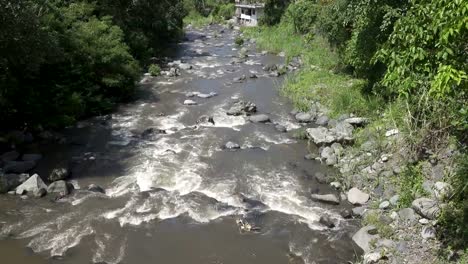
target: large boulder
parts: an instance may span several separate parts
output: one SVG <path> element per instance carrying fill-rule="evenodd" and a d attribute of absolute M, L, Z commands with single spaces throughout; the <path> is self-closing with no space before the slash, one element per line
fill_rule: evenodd
<path fill-rule="evenodd" d="M 7 173 L 24 173 L 32 169 L 36 166 L 36 162 L 32 161 L 9 161 L 8 163 L 7 161 L 4 167 L 4 171 Z"/>
<path fill-rule="evenodd" d="M 315 116 L 310 112 L 300 112 L 295 115 L 295 117 L 298 122 L 307 123 L 312 122 L 314 120 Z"/>
<path fill-rule="evenodd" d="M 255 104 L 251 102 L 245 101 L 240 101 L 235 103 L 231 106 L 231 108 L 227 111 L 227 115 L 230 115 L 237 116 L 245 114 L 248 115 L 255 113 L 257 110 L 257 108 Z"/>
<path fill-rule="evenodd" d="M 354 205 L 360 205 L 364 204 L 368 201 L 370 197 L 369 194 L 365 193 L 358 189 L 354 187 L 355 188 L 350 189 L 348 193 L 347 198 L 350 203 Z"/>
<path fill-rule="evenodd" d="M 258 115 L 254 115 L 250 116 L 249 120 L 252 122 L 257 123 L 262 123 L 269 122 L 270 120 L 269 116 L 264 114 L 256 114 Z"/>
<path fill-rule="evenodd" d="M 327 165 L 331 166 L 336 164 L 337 162 L 337 158 L 335 154 L 334 149 L 330 147 L 325 147 L 321 152 L 321 156 L 322 160 L 324 160 Z"/>
<path fill-rule="evenodd" d="M 412 202 L 412 208 L 420 215 L 428 219 L 434 219 L 439 215 L 440 211 L 440 209 L 436 201 L 428 198 L 418 198 Z"/>
<path fill-rule="evenodd" d="M 68 169 L 61 167 L 63 168 L 57 168 L 52 171 L 48 178 L 49 181 L 52 182 L 58 181 L 60 180 L 64 180 L 68 178 L 69 177 L 69 173 Z"/>
<path fill-rule="evenodd" d="M 417 220 L 417 216 L 412 208 L 404 208 L 398 211 L 398 217 L 401 221 L 405 222 L 409 222 L 412 223 L 416 221 Z"/>
<path fill-rule="evenodd" d="M 26 194 L 24 193 L 29 193 L 34 194 L 32 193 L 38 192 L 38 190 L 42 188 L 47 189 L 47 186 L 39 176 L 38 174 L 35 174 L 32 176 L 23 183 L 16 188 L 16 194 L 21 195 Z"/>
<path fill-rule="evenodd" d="M 311 199 L 317 201 L 330 204 L 339 204 L 340 202 L 339 198 L 336 195 L 332 194 L 311 194 Z"/>
<path fill-rule="evenodd" d="M 308 128 L 306 131 L 308 136 L 315 144 L 319 145 L 326 144 L 330 144 L 337 141 L 337 137 L 328 129 L 324 127 L 318 127 L 314 128 Z"/>
<path fill-rule="evenodd" d="M 59 180 L 52 183 L 48 186 L 47 191 L 49 193 L 58 193 L 62 195 L 68 195 L 70 192 L 71 187 L 70 184 L 69 184 L 63 180 Z"/>
<path fill-rule="evenodd" d="M 376 230 L 377 231 L 375 226 L 370 225 L 368 226 L 362 227 L 360 230 L 353 235 L 352 240 L 366 253 L 370 251 L 372 242 L 377 240 L 378 238 L 379 240 L 379 235 L 375 234 Z"/>
<path fill-rule="evenodd" d="M 28 174 L 4 174 L 0 172 L 0 194 L 3 194 L 15 188 L 19 185 L 27 180 L 29 176 Z"/>

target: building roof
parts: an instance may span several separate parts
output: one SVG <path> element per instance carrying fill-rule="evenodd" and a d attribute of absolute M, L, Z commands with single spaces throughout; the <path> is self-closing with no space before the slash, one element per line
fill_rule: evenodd
<path fill-rule="evenodd" d="M 249 8 L 253 9 L 264 8 L 264 4 L 237 4 L 234 6 L 242 8 Z"/>

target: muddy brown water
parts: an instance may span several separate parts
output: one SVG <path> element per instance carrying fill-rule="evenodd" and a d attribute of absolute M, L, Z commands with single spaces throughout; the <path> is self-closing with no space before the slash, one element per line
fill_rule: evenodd
<path fill-rule="evenodd" d="M 237 32 L 211 26 L 201 31 L 188 31 L 186 41 L 174 48 L 175 60 L 182 60 L 193 65 L 193 69 L 182 71 L 179 77 L 159 77 L 139 87 L 138 99 L 121 106 L 110 119 L 98 117 L 83 122 L 63 132 L 67 140 L 65 144 L 38 147 L 45 155 L 34 172 L 45 176 L 57 165 L 71 165 L 73 174 L 71 180 L 77 189 L 69 196 L 55 203 L 51 198 L 21 200 L 18 196 L 0 195 L 0 254 L 3 263 L 33 264 L 46 263 L 122 263 L 225 264 L 346 263 L 355 259 L 357 249 L 350 237 L 357 227 L 357 223 L 340 218 L 339 211 L 347 205 L 333 206 L 317 203 L 310 199 L 310 192 L 327 193 L 334 191 L 328 186 L 320 184 L 313 177 L 315 172 L 334 173 L 317 161 L 308 161 L 303 158 L 307 151 L 305 142 L 292 138 L 292 131 L 301 127 L 290 113 L 292 105 L 278 93 L 282 78 L 270 77 L 262 69 L 262 64 L 283 63 L 283 58 L 272 55 L 262 55 L 252 43 L 247 45 L 249 57 L 243 63 L 231 63 L 239 51 L 233 43 Z M 290 132 L 282 133 L 276 130 L 274 124 L 249 123 L 244 116 L 227 116 L 225 112 L 237 98 L 254 102 L 260 113 L 268 114 L 273 123 L 284 125 Z M 240 232 L 236 219 L 242 219 L 261 229 L 257 233 Z M 327 229 L 318 222 L 322 214 L 330 214 L 338 224 L 335 228 Z M 186 98 L 186 92 L 218 93 L 215 97 L 204 99 L 196 97 Z M 167 134 L 153 134 L 141 137 L 141 132 L 150 127 L 168 130 Z M 85 187 L 92 183 L 105 187 L 105 194 L 87 192 Z M 232 84 L 233 78 L 256 72 L 258 78 Z M 230 140 L 242 146 L 238 151 L 223 150 L 222 146 Z M 196 124 L 201 115 L 212 116 L 216 124 Z M 192 99 L 199 104 L 194 106 L 182 105 L 185 99 Z"/>

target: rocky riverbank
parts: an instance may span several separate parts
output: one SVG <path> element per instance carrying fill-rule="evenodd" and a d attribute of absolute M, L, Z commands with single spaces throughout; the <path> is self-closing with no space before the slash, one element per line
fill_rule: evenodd
<path fill-rule="evenodd" d="M 304 158 L 318 160 L 331 167 L 335 167 L 339 172 L 335 175 L 316 174 L 317 180 L 328 184 L 337 189 L 338 193 L 322 194 L 312 194 L 313 199 L 332 204 L 349 203 L 354 206 L 351 212 L 343 211 L 342 217 L 362 219 L 363 226 L 352 238 L 364 252 L 363 263 L 434 263 L 439 261 L 438 255 L 443 247 L 437 239 L 438 216 L 446 201 L 452 194 L 452 187 L 444 181 L 447 175 L 453 173 L 453 159 L 457 152 L 449 146 L 438 153 L 426 153 L 417 160 L 409 153 L 414 153 L 407 146 L 405 137 L 394 127 L 381 128 L 378 132 L 373 132 L 371 136 L 365 133 L 371 121 L 364 117 L 356 117 L 351 114 L 332 119 L 327 116 L 328 111 L 325 106 L 317 103 L 311 107 L 312 111 L 291 113 L 300 123 L 314 123 L 315 127 L 306 129 L 311 153 Z M 407 170 L 416 163 L 418 167 L 419 178 Z M 456 258 L 458 252 L 452 252 L 450 258 Z"/>

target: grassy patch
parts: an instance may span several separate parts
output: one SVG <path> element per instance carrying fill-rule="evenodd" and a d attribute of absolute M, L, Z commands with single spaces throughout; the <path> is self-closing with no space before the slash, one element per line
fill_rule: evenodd
<path fill-rule="evenodd" d="M 422 185 L 424 181 L 424 177 L 421 169 L 421 165 L 419 164 L 417 165 L 410 165 L 404 170 L 403 170 L 401 174 L 397 176 L 397 183 L 399 187 L 399 207 L 402 208 L 410 207 L 413 200 L 414 200 L 418 197 L 425 195 L 426 193 Z"/>
<path fill-rule="evenodd" d="M 185 26 L 189 25 L 189 24 L 196 28 L 200 28 L 213 23 L 215 22 L 213 16 L 211 16 L 211 15 L 207 17 L 203 16 L 197 12 L 193 11 L 191 11 L 188 16 L 187 16 L 183 19 L 184 25 Z"/>
<path fill-rule="evenodd" d="M 246 27 L 242 29 L 245 36 L 251 38 L 255 38 L 257 42 L 257 47 L 261 49 L 276 53 L 284 52 L 287 59 L 301 55 L 304 51 L 308 49 L 307 46 L 300 35 L 294 34 L 294 30 L 291 25 L 283 24 L 279 24 L 281 25 L 270 27 Z"/>
<path fill-rule="evenodd" d="M 363 219 L 363 225 L 372 225 L 376 227 L 379 235 L 384 238 L 390 238 L 393 234 L 394 232 L 391 226 L 387 224 L 380 220 L 380 215 L 377 211 L 374 211 L 367 213 Z"/>

